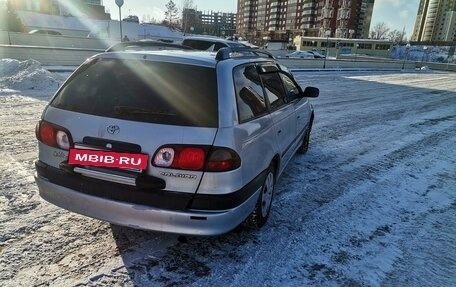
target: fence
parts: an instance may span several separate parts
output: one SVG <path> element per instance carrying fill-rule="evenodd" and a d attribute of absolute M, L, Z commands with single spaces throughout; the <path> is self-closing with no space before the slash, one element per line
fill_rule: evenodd
<path fill-rule="evenodd" d="M 78 66 L 88 58 L 103 51 L 113 43 L 99 39 L 75 37 L 44 35 L 34 35 L 19 33 L 0 31 L 0 58 L 9 58 L 21 60 L 35 59 L 44 65 L 63 65 Z M 325 66 L 328 68 L 343 69 L 403 69 L 401 68 L 411 69 L 420 68 L 422 64 L 436 70 L 443 70 L 456 71 L 456 64 L 434 63 L 415 61 L 404 59 L 393 60 L 389 59 L 369 58 L 355 55 L 353 56 L 341 56 L 338 60 L 328 59 Z M 295 68 L 323 69 L 324 59 L 289 59 L 281 58 L 280 60 L 286 67 Z M 287 51 L 272 51 L 278 56 L 283 54 Z"/>
<path fill-rule="evenodd" d="M 117 43 L 117 41 L 106 39 L 89 38 L 85 37 L 68 36 L 64 36 L 36 34 L 20 33 L 16 32 L 0 31 L 0 45 L 29 46 L 52 47 L 67 48 L 98 49 L 103 50 L 115 43 Z"/>

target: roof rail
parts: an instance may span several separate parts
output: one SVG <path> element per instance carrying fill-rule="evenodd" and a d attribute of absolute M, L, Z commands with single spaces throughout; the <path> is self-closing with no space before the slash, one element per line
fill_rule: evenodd
<path fill-rule="evenodd" d="M 274 56 L 272 55 L 268 52 L 256 49 L 254 49 L 246 47 L 224 47 L 226 48 L 221 48 L 217 53 L 215 59 L 218 61 L 222 61 L 233 57 L 233 53 L 241 54 L 242 56 L 247 57 L 265 57 L 274 59 Z"/>
<path fill-rule="evenodd" d="M 121 42 L 113 45 L 105 50 L 105 52 L 114 52 L 130 50 L 134 50 L 138 51 L 145 50 L 159 50 L 170 49 L 177 50 L 175 49 L 184 50 L 195 50 L 190 47 L 177 44 L 168 43 L 160 41 L 149 40 L 147 41 L 141 41 Z"/>

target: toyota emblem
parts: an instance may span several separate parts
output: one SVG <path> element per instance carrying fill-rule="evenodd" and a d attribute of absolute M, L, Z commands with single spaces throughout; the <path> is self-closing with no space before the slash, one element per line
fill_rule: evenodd
<path fill-rule="evenodd" d="M 116 125 L 111 125 L 107 127 L 107 131 L 109 134 L 116 135 L 120 132 L 120 127 Z"/>

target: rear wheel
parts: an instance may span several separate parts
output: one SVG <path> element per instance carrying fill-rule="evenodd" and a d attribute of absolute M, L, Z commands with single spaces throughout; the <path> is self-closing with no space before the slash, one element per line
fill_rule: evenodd
<path fill-rule="evenodd" d="M 259 196 L 254 210 L 251 214 L 247 220 L 248 225 L 259 228 L 263 226 L 266 222 L 269 215 L 272 202 L 275 183 L 275 169 L 271 166 L 268 170 L 264 182 L 262 186 L 260 195 Z"/>

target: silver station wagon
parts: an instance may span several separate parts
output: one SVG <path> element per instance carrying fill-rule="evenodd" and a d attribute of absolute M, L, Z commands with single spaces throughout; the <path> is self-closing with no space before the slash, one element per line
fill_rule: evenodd
<path fill-rule="evenodd" d="M 223 48 L 216 53 L 180 50 L 107 52 L 92 57 L 79 67 L 59 89 L 45 109 L 36 129 L 36 135 L 39 142 L 39 157 L 36 163 L 36 181 L 42 198 L 67 210 L 120 225 L 142 229 L 194 235 L 216 235 L 226 233 L 245 221 L 256 227 L 264 226 L 270 211 L 275 183 L 294 154 L 307 152 L 314 113 L 308 98 L 318 96 L 319 90 L 310 86 L 303 91 L 288 70 L 264 52 L 243 48 Z"/>

